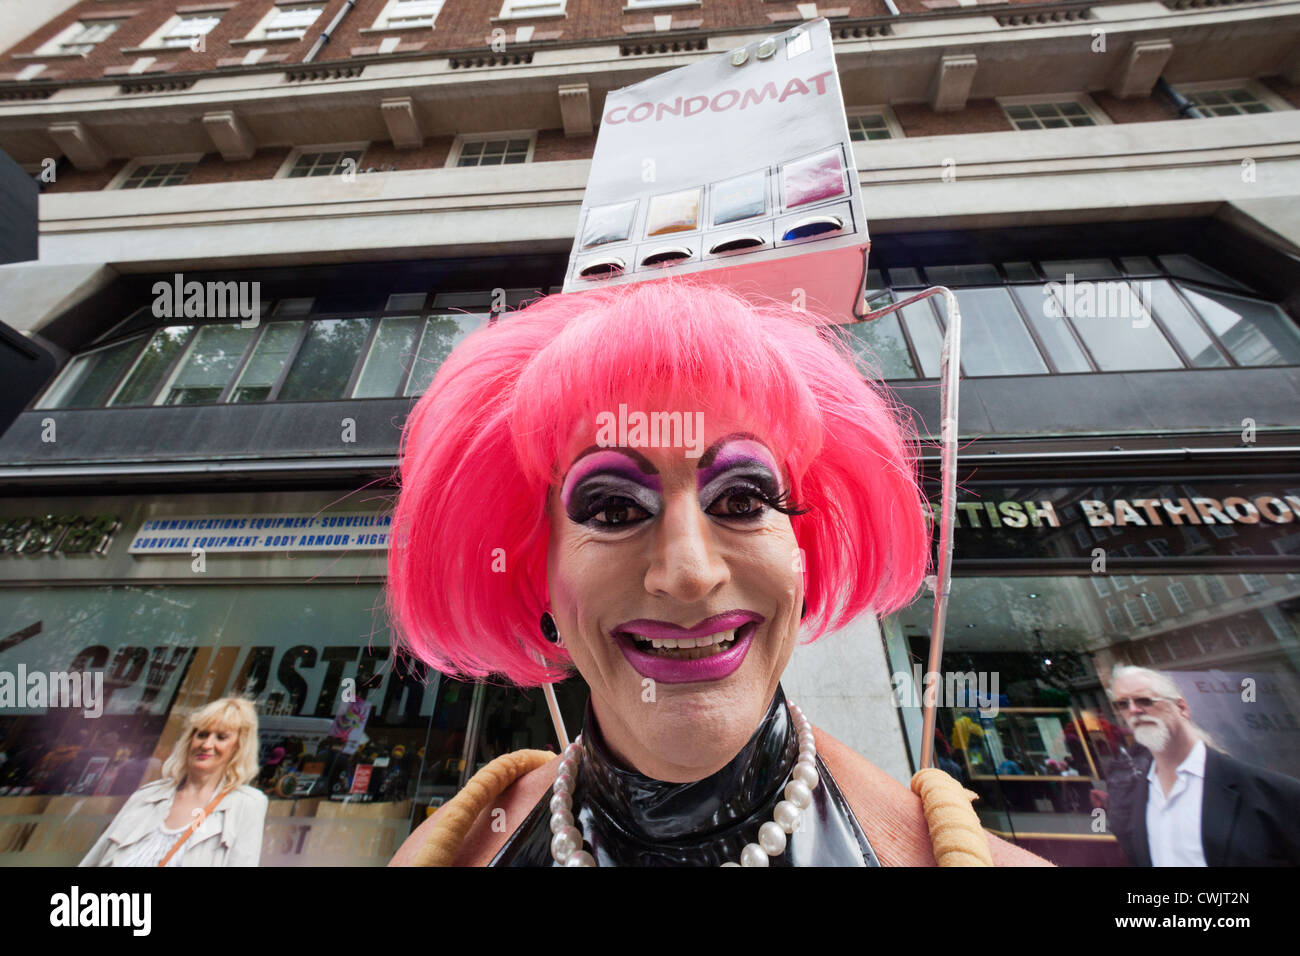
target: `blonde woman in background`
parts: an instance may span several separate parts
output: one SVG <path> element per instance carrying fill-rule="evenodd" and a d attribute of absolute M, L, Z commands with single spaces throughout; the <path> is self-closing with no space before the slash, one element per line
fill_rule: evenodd
<path fill-rule="evenodd" d="M 249 784 L 258 771 L 257 715 L 251 701 L 227 697 L 208 704 L 187 718 L 185 729 L 162 768 L 162 778 L 137 789 L 79 865 L 84 866 L 255 866 L 259 863 L 268 798 Z"/>

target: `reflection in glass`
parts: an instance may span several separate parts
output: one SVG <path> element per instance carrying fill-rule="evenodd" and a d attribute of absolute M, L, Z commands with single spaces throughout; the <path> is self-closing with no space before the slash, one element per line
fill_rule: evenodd
<path fill-rule="evenodd" d="M 142 337 L 137 337 L 72 359 L 55 385 L 37 407 L 42 408 L 63 408 L 96 407 L 102 404 L 121 373 L 134 356 L 142 341 Z"/>
<path fill-rule="evenodd" d="M 847 337 L 848 344 L 858 358 L 859 365 L 866 377 L 887 379 L 916 378 L 916 373 L 899 322 L 898 312 L 894 312 L 869 322 L 859 322 L 831 327 Z M 872 304 L 873 309 L 881 307 L 890 301 L 886 298 Z"/>
<path fill-rule="evenodd" d="M 236 403 L 258 402 L 267 400 L 288 356 L 299 336 L 302 326 L 302 322 L 277 322 L 267 325 L 242 373 L 229 401 Z"/>
<path fill-rule="evenodd" d="M 366 318 L 320 320 L 310 323 L 306 337 L 294 360 L 278 396 L 280 401 L 300 401 L 338 399 L 343 397 L 374 320 Z"/>
<path fill-rule="evenodd" d="M 144 404 L 158 387 L 172 362 L 180 352 L 192 330 L 192 326 L 172 326 L 161 329 L 155 333 L 141 354 L 129 375 L 109 402 L 111 406 Z"/>
<path fill-rule="evenodd" d="M 967 375 L 977 376 L 1043 374 L 1047 369 L 1005 287 L 980 289 L 959 289 L 955 291 L 962 317 L 962 366 Z"/>
<path fill-rule="evenodd" d="M 1214 746 L 1243 764 L 1300 779 L 1300 749 L 1291 746 L 1285 733 L 1300 702 L 1300 620 L 1285 610 L 1300 599 L 1300 574 L 1231 574 L 1227 575 L 1147 574 L 1121 591 L 1095 587 L 1097 576 L 954 577 L 945 636 L 935 748 L 936 763 L 981 796 L 975 807 L 986 828 L 1062 865 L 1128 865 L 1113 833 L 1094 824 L 1117 779 L 1148 752 L 1136 742 L 1126 716 L 1111 705 L 1112 672 L 1120 664 L 1154 668 L 1167 674 L 1187 703 L 1192 721 L 1209 735 Z M 892 671 L 912 679 L 927 654 L 932 604 L 923 590 L 916 601 L 884 622 Z M 919 753 L 919 698 L 904 694 L 902 716 L 913 754 Z M 1269 696 L 1243 701 L 1244 679 L 1271 688 Z"/>
<path fill-rule="evenodd" d="M 465 315 L 445 315 L 431 316 L 427 319 L 416 357 L 405 392 L 407 396 L 420 395 L 427 389 L 438 369 L 454 347 L 466 335 L 483 324 L 486 316 L 469 314 Z"/>
<path fill-rule="evenodd" d="M 1215 292 L 1184 285 L 1183 290 L 1191 303 L 1219 337 L 1239 364 L 1249 366 L 1288 365 L 1300 364 L 1300 336 L 1291 320 L 1275 304 L 1226 293 Z"/>
<path fill-rule="evenodd" d="M 1070 332 L 1067 321 L 1063 316 L 1059 300 L 1049 300 L 1052 291 L 1044 285 L 1029 286 L 1009 286 L 1011 294 L 1016 298 L 1032 326 L 1047 350 L 1058 371 L 1062 373 L 1091 371 L 1091 367 L 1078 343 Z"/>
<path fill-rule="evenodd" d="M 940 374 L 940 360 L 942 349 L 942 332 L 929 302 L 924 300 L 901 309 L 897 314 L 901 314 L 921 365 L 923 378 L 938 378 Z"/>
<path fill-rule="evenodd" d="M 373 341 L 353 394 L 355 398 L 388 397 L 396 396 L 413 356 L 420 321 L 418 317 L 383 318 Z"/>
<path fill-rule="evenodd" d="M 1168 280 L 1159 279 L 1143 281 L 1139 286 L 1157 315 L 1191 360 L 1193 367 L 1227 367 L 1229 362 L 1177 294 Z"/>
<path fill-rule="evenodd" d="M 1128 282 L 1085 282 L 1062 287 L 1066 310 L 1101 371 L 1130 371 L 1148 369 L 1183 368 L 1183 363 Z"/>
<path fill-rule="evenodd" d="M 255 332 L 254 328 L 244 328 L 239 324 L 207 325 L 200 328 L 186 354 L 168 386 L 160 394 L 156 404 L 183 405 L 217 401 L 223 393 Z"/>

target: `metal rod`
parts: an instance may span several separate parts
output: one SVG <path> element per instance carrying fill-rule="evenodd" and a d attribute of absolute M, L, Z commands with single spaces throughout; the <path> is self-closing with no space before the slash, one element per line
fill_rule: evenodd
<path fill-rule="evenodd" d="M 939 545 L 936 575 L 929 580 L 935 592 L 927 670 L 923 680 L 923 719 L 920 770 L 933 766 L 937 692 L 925 693 L 925 682 L 938 673 L 941 664 L 948 600 L 950 592 L 955 498 L 956 446 L 959 405 L 961 320 L 956 296 L 946 287 L 934 286 L 903 300 L 862 316 L 863 321 L 869 321 L 898 310 L 924 298 L 943 294 L 947 312 L 947 324 L 941 352 L 940 387 L 941 423 L 941 502 L 939 525 Z"/>
<path fill-rule="evenodd" d="M 561 754 L 569 745 L 569 740 L 555 693 L 553 684 L 543 684 L 543 691 L 560 746 Z"/>
<path fill-rule="evenodd" d="M 345 4 L 338 12 L 334 19 L 324 31 L 317 38 L 312 47 L 301 62 L 306 63 L 313 61 L 316 56 L 323 46 L 329 42 L 334 31 L 351 10 L 355 7 L 357 0 L 346 0 Z"/>
<path fill-rule="evenodd" d="M 1165 94 L 1173 103 L 1178 111 L 1180 118 L 1205 118 L 1205 114 L 1170 84 L 1162 75 L 1157 79 L 1156 88 Z"/>

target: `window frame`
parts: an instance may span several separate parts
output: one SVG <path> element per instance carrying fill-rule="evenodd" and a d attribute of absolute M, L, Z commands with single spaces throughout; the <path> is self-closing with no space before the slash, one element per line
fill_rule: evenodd
<path fill-rule="evenodd" d="M 905 139 L 906 136 L 891 106 L 887 104 L 854 107 L 846 110 L 846 120 L 850 120 L 854 117 L 879 114 L 883 119 L 890 133 L 889 140 L 900 139 Z M 878 141 L 869 140 L 851 140 L 851 145 L 856 146 L 860 144 L 864 146 L 872 142 Z M 851 123 L 849 132 L 852 133 Z"/>
<path fill-rule="evenodd" d="M 107 401 L 115 394 L 131 370 L 136 364 L 143 349 L 158 329 L 153 327 L 115 339 L 98 343 L 84 350 L 71 355 L 30 408 L 34 411 L 52 410 L 56 411 L 107 408 Z M 130 342 L 133 338 L 139 340 L 136 345 L 137 351 L 133 354 L 106 389 L 105 404 L 92 406 L 46 405 L 48 397 L 56 391 L 77 360 L 90 357 L 95 354 Z"/>
<path fill-rule="evenodd" d="M 567 18 L 567 0 L 502 0 L 502 6 L 498 15 L 492 19 L 493 21 L 527 19 L 558 18 Z M 539 6 L 543 3 L 559 3 L 560 11 L 541 13 L 513 10 L 516 4 L 526 4 L 531 3 Z"/>
<path fill-rule="evenodd" d="M 129 15 L 122 16 L 92 17 L 77 20 L 40 46 L 28 56 L 45 57 L 87 57 L 94 48 L 112 37 L 129 20 Z M 63 48 L 71 43 L 80 31 L 85 31 L 88 27 L 112 23 L 114 28 L 107 35 L 91 44 L 92 50 L 88 51 L 70 51 Z"/>
<path fill-rule="evenodd" d="M 219 27 L 226 15 L 234 4 L 223 4 L 209 9 L 191 10 L 185 13 L 174 13 L 153 33 L 136 47 L 127 49 L 134 50 L 191 50 L 192 38 L 189 45 L 167 45 L 162 40 L 186 19 L 192 19 L 216 17 L 216 21 L 205 33 L 193 35 L 205 37 Z"/>
<path fill-rule="evenodd" d="M 141 166 L 188 162 L 197 165 L 207 153 L 188 153 L 186 154 L 163 154 L 137 157 L 128 162 L 124 167 L 109 183 L 105 188 L 106 191 L 123 189 L 126 181 L 130 179 Z M 190 185 L 187 182 L 175 185 Z"/>
<path fill-rule="evenodd" d="M 331 177 L 289 177 L 290 173 L 302 155 L 312 153 L 360 151 L 361 155 L 357 162 L 357 170 L 360 174 L 362 161 L 371 144 L 371 140 L 345 143 L 310 144 L 294 147 L 279 168 L 273 179 L 284 179 L 293 178 L 308 181 L 315 179 L 328 179 L 337 174 L 331 174 Z"/>
<path fill-rule="evenodd" d="M 445 0 L 443 0 L 433 18 L 433 22 L 427 26 L 408 25 L 394 26 L 389 23 L 394 16 L 401 0 L 386 0 L 385 5 L 369 27 L 363 28 L 362 32 L 375 31 L 383 31 L 430 30 L 437 29 L 437 21 L 446 6 Z"/>
<path fill-rule="evenodd" d="M 458 134 L 455 139 L 444 164 L 444 168 L 468 169 L 503 168 L 508 165 L 527 165 L 534 162 L 537 137 L 537 129 L 528 130 L 496 131 L 485 133 Z M 528 138 L 530 144 L 522 164 L 497 164 L 486 166 L 478 164 L 472 167 L 463 167 L 458 164 L 464 147 L 467 143 L 501 140 Z"/>
<path fill-rule="evenodd" d="M 1148 256 L 1155 271 L 1138 271 L 1123 264 L 1126 256 L 1112 255 L 1078 256 L 1082 260 L 1098 260 L 1117 273 L 1115 278 L 1079 281 L 1122 282 L 1129 286 L 1129 294 L 1148 312 L 1152 325 L 1164 338 L 1182 366 L 1167 371 L 1200 371 L 1145 293 L 1144 281 L 1166 281 L 1182 308 L 1189 312 L 1200 329 L 1229 362 L 1216 368 L 1284 368 L 1296 365 L 1242 365 L 1186 295 L 1186 289 L 1220 292 L 1279 307 L 1290 322 L 1297 322 L 1280 304 L 1252 287 L 1225 287 L 1208 281 L 1182 278 L 1155 261 L 1157 256 L 1175 253 L 1153 253 Z M 969 265 L 991 265 L 996 271 L 999 282 L 947 283 L 955 290 L 971 288 L 1000 288 L 1008 290 L 1008 295 L 1048 371 L 1032 375 L 1086 375 L 1123 373 L 1103 369 L 1069 314 L 1068 304 L 1058 295 L 1055 300 L 1065 319 L 1064 329 L 1089 368 L 1076 371 L 1061 371 L 1020 297 L 1010 291 L 1016 287 L 1045 291 L 1051 281 L 1039 260 L 1025 260 L 1035 277 L 1012 277 L 1007 268 L 1012 261 L 993 253 L 984 260 Z M 881 278 L 872 288 L 872 308 L 888 302 L 897 302 L 929 286 L 940 283 L 922 270 L 942 266 L 935 264 L 907 266 L 889 265 L 871 270 Z M 916 377 L 888 380 L 913 382 L 927 380 L 914 337 L 900 311 L 898 323 L 911 365 L 918 373 Z M 938 299 L 930 298 L 908 308 L 928 307 L 930 316 L 942 333 L 947 327 Z M 916 280 L 890 284 L 901 268 L 915 273 Z M 963 360 L 963 377 L 987 377 L 970 375 Z"/>
<path fill-rule="evenodd" d="M 1035 94 L 994 97 L 1011 127 L 1010 132 L 1054 132 L 1058 131 L 1045 129 L 1029 130 L 1018 127 L 1006 109 L 1007 106 L 1026 106 L 1071 103 L 1077 104 L 1088 114 L 1095 126 L 1114 125 L 1113 121 L 1096 103 L 1085 90 L 1073 93 L 1051 94 Z M 1070 126 L 1066 128 L 1085 128 Z"/>
<path fill-rule="evenodd" d="M 622 11 L 626 13 L 657 9 L 681 7 L 702 7 L 702 0 L 624 0 Z"/>
<path fill-rule="evenodd" d="M 276 0 L 264 16 L 239 42 L 291 43 L 301 41 L 308 31 L 312 29 L 328 9 L 328 0 Z M 295 37 L 271 37 L 267 35 L 275 18 L 283 12 L 308 7 L 319 7 L 316 18 L 304 28 L 302 34 Z"/>
<path fill-rule="evenodd" d="M 1297 109 L 1292 104 L 1255 79 L 1247 77 L 1236 79 L 1179 83 L 1176 88 L 1181 93 L 1201 93 L 1241 88 L 1252 94 L 1258 101 L 1268 106 L 1270 112 L 1283 112 Z M 1233 117 L 1202 116 L 1203 119 L 1220 119 Z M 1262 115 L 1260 114 L 1242 114 L 1246 115 Z"/>

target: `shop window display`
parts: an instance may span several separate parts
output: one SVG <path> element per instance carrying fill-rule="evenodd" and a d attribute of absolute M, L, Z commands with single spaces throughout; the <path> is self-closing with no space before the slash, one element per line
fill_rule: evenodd
<path fill-rule="evenodd" d="M 1300 578 L 1300 574 L 1152 574 L 1147 574 L 1122 597 L 1090 586 L 1091 576 L 1023 577 L 957 577 L 953 582 L 941 675 L 935 749 L 938 764 L 980 796 L 975 807 L 985 827 L 1063 865 L 1129 865 L 1108 815 L 1115 780 L 1126 781 L 1151 753 L 1134 736 L 1134 723 L 1113 704 L 1115 672 L 1127 666 L 1155 669 L 1168 677 L 1186 704 L 1189 722 L 1205 734 L 1210 746 L 1254 772 L 1280 774 L 1300 792 L 1300 787 Z M 917 682 L 928 645 L 929 602 L 922 599 L 883 622 L 897 685 Z M 1163 616 L 1143 616 L 1136 622 L 1115 610 L 1133 599 L 1157 601 L 1160 592 L 1177 594 L 1177 600 L 1162 604 Z M 900 695 L 901 715 L 914 755 L 919 752 L 919 723 L 907 695 Z"/>
<path fill-rule="evenodd" d="M 0 865 L 75 865 L 136 788 L 157 778 L 187 712 L 221 696 L 243 696 L 256 702 L 260 769 L 252 784 L 270 797 L 260 865 L 384 865 L 416 824 L 459 789 L 472 772 L 502 751 L 555 744 L 542 696 L 430 678 L 420 666 L 391 659 L 378 585 L 319 585 L 0 588 L 0 671 L 13 675 L 62 673 L 99 675 L 103 683 L 75 708 L 57 707 L 54 698 L 7 701 L 0 727 Z M 585 688 L 566 685 L 560 697 L 575 720 L 585 702 Z"/>

